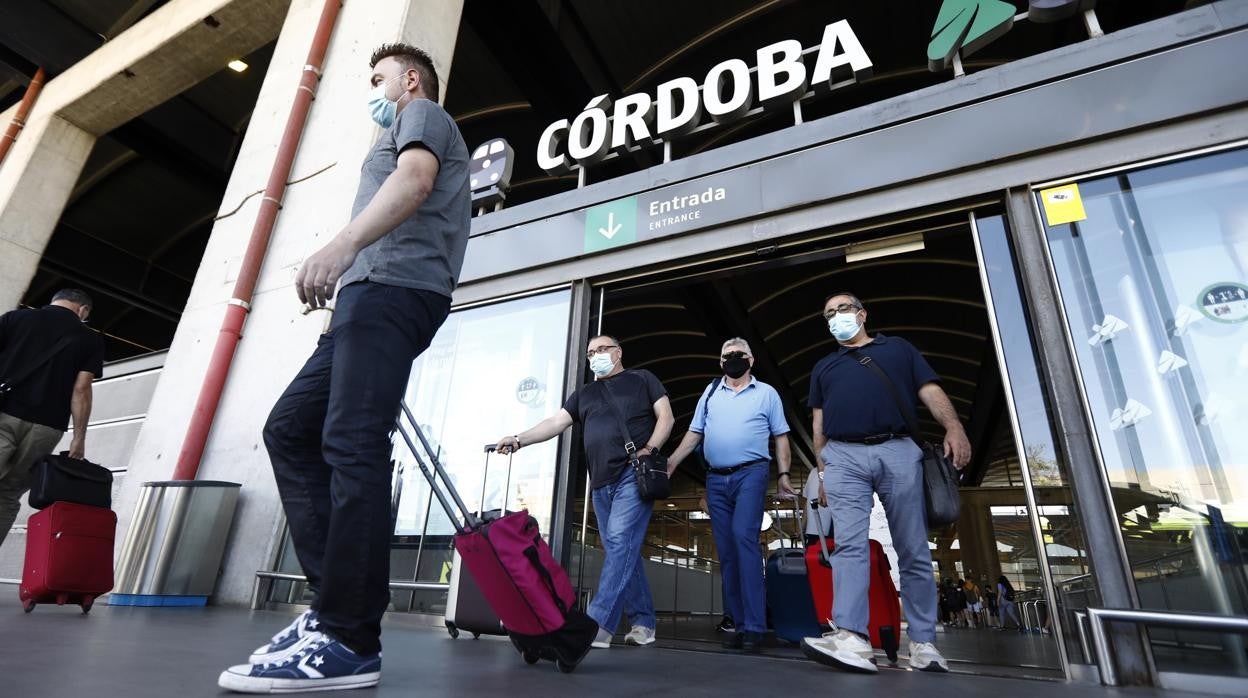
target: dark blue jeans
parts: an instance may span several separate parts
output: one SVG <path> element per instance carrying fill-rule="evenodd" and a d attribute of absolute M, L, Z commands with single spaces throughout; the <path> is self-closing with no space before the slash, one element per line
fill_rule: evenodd
<path fill-rule="evenodd" d="M 264 428 L 264 436 L 299 562 L 317 596 L 313 603 L 323 628 L 359 654 L 380 652 L 380 620 L 389 602 L 389 563 L 391 535 L 391 435 L 414 359 L 427 348 L 449 312 L 449 299 L 435 293 L 359 281 L 340 290 L 330 331 L 320 337 L 315 351 L 275 405 Z"/>
<path fill-rule="evenodd" d="M 725 476 L 708 472 L 706 479 L 708 510 L 721 568 L 725 613 L 733 618 L 739 631 L 766 633 L 766 596 L 763 561 L 759 538 L 769 481 L 770 461 L 760 461 Z"/>

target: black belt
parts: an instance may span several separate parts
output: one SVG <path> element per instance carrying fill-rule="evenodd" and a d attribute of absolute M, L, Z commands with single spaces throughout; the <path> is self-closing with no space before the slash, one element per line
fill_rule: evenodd
<path fill-rule="evenodd" d="M 887 433 L 861 437 L 851 437 L 837 438 L 832 440 L 843 442 L 857 444 L 876 445 L 895 439 L 908 438 L 907 434 Z"/>
<path fill-rule="evenodd" d="M 708 468 L 708 473 L 716 475 L 729 475 L 749 466 L 761 463 L 767 463 L 771 461 L 768 459 L 760 459 L 757 460 L 726 468 Z"/>

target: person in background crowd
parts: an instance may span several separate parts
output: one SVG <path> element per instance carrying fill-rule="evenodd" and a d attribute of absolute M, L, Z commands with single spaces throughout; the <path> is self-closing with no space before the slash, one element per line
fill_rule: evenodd
<path fill-rule="evenodd" d="M 997 590 L 1000 622 L 998 628 L 1004 631 L 1007 618 L 1013 619 L 1020 633 L 1025 631 L 1020 620 L 1015 602 L 1015 590 L 1007 577 L 1000 575 L 997 581 Z"/>
<path fill-rule="evenodd" d="M 963 586 L 967 601 L 968 607 L 968 613 L 974 627 L 978 628 L 981 624 L 983 609 L 982 599 L 979 586 L 976 584 L 972 575 L 969 572 Z"/>

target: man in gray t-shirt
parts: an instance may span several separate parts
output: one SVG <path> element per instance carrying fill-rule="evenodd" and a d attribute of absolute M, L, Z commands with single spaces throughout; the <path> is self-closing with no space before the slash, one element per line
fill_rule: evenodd
<path fill-rule="evenodd" d="M 272 410 L 263 433 L 287 518 L 295 551 L 314 596 L 310 609 L 251 654 L 250 662 L 229 668 L 218 678 L 220 687 L 240 691 L 348 689 L 374 685 L 380 678 L 380 620 L 389 602 L 390 508 L 390 434 L 414 359 L 426 349 L 446 317 L 464 258 L 471 218 L 468 151 L 453 119 L 437 104 L 439 84 L 432 62 L 422 50 L 403 44 L 383 46 L 373 54 L 369 114 L 385 130 L 365 159 L 350 222 L 320 250 L 305 260 L 296 278 L 296 293 L 312 308 L 323 307 L 338 291 L 332 326 Z"/>

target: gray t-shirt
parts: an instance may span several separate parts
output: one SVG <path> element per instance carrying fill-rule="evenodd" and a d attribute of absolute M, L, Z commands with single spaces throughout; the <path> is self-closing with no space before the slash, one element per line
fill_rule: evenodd
<path fill-rule="evenodd" d="M 353 264 L 339 280 L 339 289 L 353 282 L 367 280 L 388 285 L 432 291 L 450 298 L 456 286 L 462 266 L 470 230 L 471 200 L 469 181 L 469 154 L 459 130 L 451 116 L 437 104 L 425 99 L 416 99 L 403 109 L 394 123 L 382 134 L 364 162 L 352 212 L 353 219 L 368 205 L 384 182 L 396 169 L 399 154 L 410 147 L 424 147 L 441 163 L 432 190 L 414 215 L 361 251 Z"/>

